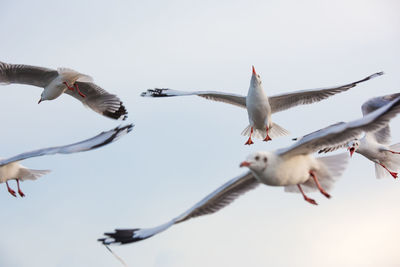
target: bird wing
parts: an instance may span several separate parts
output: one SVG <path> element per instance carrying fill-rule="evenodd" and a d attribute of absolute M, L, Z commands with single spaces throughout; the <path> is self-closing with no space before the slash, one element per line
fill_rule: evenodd
<path fill-rule="evenodd" d="M 156 88 L 154 89 L 149 89 L 141 94 L 142 97 L 163 97 L 182 96 L 186 96 L 195 95 L 211 100 L 228 103 L 234 105 L 244 108 L 246 108 L 246 97 L 244 96 L 233 94 L 220 92 L 210 91 L 199 91 L 191 92 L 181 91 L 163 88 L 163 89 Z"/>
<path fill-rule="evenodd" d="M 370 99 L 363 104 L 361 108 L 364 116 L 387 104 L 395 99 L 400 96 L 400 93 L 394 93 L 396 94 L 392 94 L 383 96 L 381 96 Z M 377 131 L 372 134 L 369 134 L 374 137 L 376 141 L 382 144 L 388 144 L 390 143 L 391 135 L 390 127 L 388 124 L 387 126 L 378 131 Z"/>
<path fill-rule="evenodd" d="M 278 95 L 269 97 L 269 103 L 271 107 L 271 113 L 275 113 L 291 108 L 295 106 L 309 104 L 320 101 L 336 94 L 346 91 L 355 86 L 359 83 L 367 81 L 383 74 L 383 72 L 378 72 L 363 79 L 355 82 L 340 86 L 331 87 L 329 88 L 317 89 L 303 90 L 291 93 Z"/>
<path fill-rule="evenodd" d="M 130 124 L 122 127 L 117 127 L 113 129 L 99 134 L 89 139 L 79 142 L 63 146 L 45 148 L 23 153 L 7 159 L 0 160 L 0 167 L 13 162 L 23 160 L 29 158 L 47 155 L 60 154 L 67 154 L 79 152 L 86 151 L 98 148 L 113 142 L 117 140 L 132 130 L 133 126 L 134 125 Z"/>
<path fill-rule="evenodd" d="M 54 79 L 58 76 L 57 70 L 50 69 L 46 68 L 27 65 L 17 64 L 9 64 L 0 62 L 0 83 L 7 84 L 13 83 L 22 84 L 26 84 L 41 87 L 45 87 Z"/>
<path fill-rule="evenodd" d="M 250 190 L 255 188 L 260 184 L 250 171 L 237 177 L 232 179 L 208 195 L 188 210 L 170 221 L 159 226 L 151 228 L 133 229 L 117 229 L 112 233 L 104 233 L 107 237 L 97 240 L 105 244 L 119 243 L 124 244 L 134 242 L 146 239 L 167 229 L 173 225 L 187 220 L 196 217 L 214 213 L 228 205 L 241 195 Z"/>
<path fill-rule="evenodd" d="M 346 123 L 337 123 L 307 135 L 302 138 L 291 146 L 278 150 L 277 153 L 281 155 L 290 155 L 307 154 L 329 147 L 334 147 L 342 145 L 360 136 L 364 132 L 374 132 L 386 126 L 392 118 L 396 116 L 400 111 L 400 97 L 359 119 Z"/>
<path fill-rule="evenodd" d="M 76 90 L 66 90 L 65 92 L 80 101 L 85 105 L 89 107 L 93 110 L 107 117 L 118 120 L 119 119 L 125 120 L 127 117 L 127 111 L 123 103 L 116 95 L 108 93 L 108 92 L 97 85 L 91 82 L 76 81 L 75 83 L 78 87 L 81 92 L 85 95 L 85 97 L 81 96 Z"/>

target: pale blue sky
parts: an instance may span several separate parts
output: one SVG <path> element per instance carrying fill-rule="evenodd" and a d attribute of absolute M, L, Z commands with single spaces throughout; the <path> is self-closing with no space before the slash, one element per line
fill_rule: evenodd
<path fill-rule="evenodd" d="M 229 179 L 243 172 L 237 165 L 250 153 L 259 150 L 271 150 L 292 144 L 290 139 L 339 121 L 355 119 L 361 116 L 360 105 L 370 97 L 398 92 L 400 81 L 400 31 L 399 2 L 395 0 L 273 1 L 15 1 L 3 0 L 0 4 L 0 61 L 52 67 L 69 67 L 92 76 L 97 84 L 123 99 L 129 112 L 129 121 L 137 124 L 131 134 L 111 145 L 98 150 L 79 154 L 31 159 L 22 163 L 29 168 L 52 169 L 51 173 L 34 182 L 25 182 L 20 185 L 28 197 L 15 199 L 8 194 L 4 184 L 0 185 L 1 218 L 0 239 L 0 266 L 26 267 L 121 266 L 96 240 L 104 232 L 119 227 L 149 227 L 165 222 L 183 211 Z M 394 266 L 400 262 L 398 251 L 399 221 L 399 180 L 375 180 L 373 164 L 356 154 L 334 189 L 330 201 L 316 193 L 311 195 L 321 205 L 314 207 L 305 202 L 300 195 L 284 193 L 282 188 L 261 187 L 247 194 L 219 213 L 180 224 L 155 237 L 139 243 L 115 248 L 116 252 L 131 266 L 319 266 Z M 41 90 L 31 86 L 12 85 L 0 87 L 1 137 L 2 158 L 45 146 L 66 144 L 87 138 L 119 124 L 90 111 L 68 95 L 37 105 Z M 274 115 L 274 120 L 293 134 L 289 137 L 277 139 L 267 144 L 259 141 L 252 147 L 243 146 L 246 138 L 239 134 L 248 124 L 246 112 L 239 108 L 194 97 L 159 99 L 143 99 L 138 95 L 147 88 L 164 87 L 185 90 L 218 90 L 247 95 L 252 64 L 262 78 L 265 91 L 271 95 L 293 90 L 339 85 L 357 80 L 378 71 L 386 71 L 385 75 L 315 105 L 300 107 Z M 393 142 L 400 142 L 400 119 L 392 122 Z"/>

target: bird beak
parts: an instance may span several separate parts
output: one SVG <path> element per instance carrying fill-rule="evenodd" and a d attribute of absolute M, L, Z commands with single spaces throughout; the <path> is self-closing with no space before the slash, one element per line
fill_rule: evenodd
<path fill-rule="evenodd" d="M 252 71 L 253 75 L 257 75 L 255 69 L 253 65 L 252 67 Z"/>
<path fill-rule="evenodd" d="M 353 153 L 355 152 L 355 148 L 353 147 L 349 147 L 348 149 L 350 153 L 350 157 L 352 157 Z"/>
<path fill-rule="evenodd" d="M 42 100 L 41 98 L 38 102 L 39 105 L 42 101 Z"/>
<path fill-rule="evenodd" d="M 250 162 L 246 161 L 243 161 L 240 165 L 240 167 L 249 167 L 250 166 Z"/>

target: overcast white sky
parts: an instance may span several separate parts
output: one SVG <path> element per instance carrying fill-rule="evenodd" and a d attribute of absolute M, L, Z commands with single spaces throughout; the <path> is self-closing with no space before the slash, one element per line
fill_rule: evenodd
<path fill-rule="evenodd" d="M 224 1 L 14 1 L 3 0 L 0 4 L 0 61 L 52 67 L 69 67 L 92 76 L 101 87 L 120 96 L 129 111 L 129 121 L 137 124 L 131 134 L 103 149 L 79 154 L 28 159 L 23 164 L 30 168 L 54 170 L 36 182 L 25 182 L 20 185 L 28 197 L 15 199 L 7 193 L 5 184 L 0 185 L 1 220 L 0 237 L 0 266 L 26 267 L 121 266 L 96 240 L 104 232 L 119 227 L 150 227 L 166 221 L 179 214 L 226 181 L 243 172 L 238 166 L 249 153 L 259 150 L 272 150 L 291 144 L 290 138 L 308 133 L 338 121 L 347 121 L 361 116 L 360 105 L 370 97 L 398 92 L 400 59 L 400 2 L 395 0 L 347 0 L 325 1 L 318 0 Z M 282 188 L 261 186 L 216 214 L 188 221 L 146 241 L 113 249 L 131 266 L 307 266 L 397 266 L 400 262 L 398 250 L 400 189 L 399 180 L 375 180 L 373 163 L 356 154 L 334 189 L 330 201 L 317 193 L 310 195 L 320 203 L 316 208 L 305 202 L 300 195 L 284 193 Z M 119 123 L 98 115 L 68 96 L 36 105 L 42 90 L 30 86 L 10 85 L 0 87 L 1 155 L 5 157 L 45 146 L 67 144 L 115 127 Z M 385 75 L 315 105 L 300 107 L 274 115 L 273 119 L 293 134 L 266 144 L 259 141 L 251 147 L 242 145 L 247 139 L 239 134 L 248 124 L 246 112 L 240 108 L 195 97 L 156 99 L 140 98 L 139 93 L 148 88 L 163 87 L 185 90 L 218 90 L 247 95 L 252 64 L 261 76 L 266 92 L 271 95 L 293 90 L 339 85 L 357 80 L 378 71 L 386 71 Z M 393 143 L 400 142 L 400 120 L 392 120 Z"/>

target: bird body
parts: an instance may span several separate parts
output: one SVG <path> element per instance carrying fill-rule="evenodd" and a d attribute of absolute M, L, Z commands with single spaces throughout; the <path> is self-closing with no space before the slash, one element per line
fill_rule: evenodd
<path fill-rule="evenodd" d="M 49 84 L 45 86 L 41 96 L 41 101 L 48 100 L 52 100 L 57 98 L 64 93 L 69 89 L 67 85 L 73 85 L 77 81 L 86 82 L 90 82 L 93 80 L 89 76 L 67 68 L 58 68 L 58 75 L 52 80 L 51 80 Z"/>

